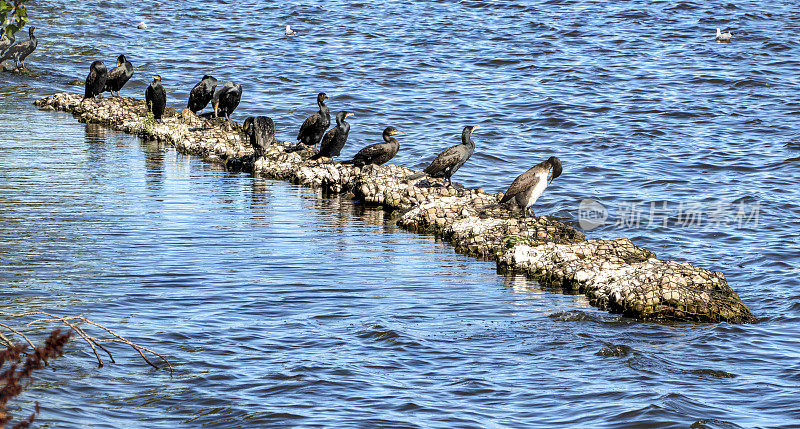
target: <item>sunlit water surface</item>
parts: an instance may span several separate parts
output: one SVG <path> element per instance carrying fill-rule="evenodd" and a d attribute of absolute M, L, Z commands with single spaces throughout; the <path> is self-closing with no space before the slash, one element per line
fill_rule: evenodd
<path fill-rule="evenodd" d="M 29 411 L 37 400 L 43 408 L 38 421 L 53 427 L 342 426 L 443 427 L 624 426 L 735 427 L 800 425 L 800 296 L 798 292 L 800 171 L 800 9 L 791 1 L 728 3 L 695 2 L 447 1 L 334 2 L 37 2 L 28 4 L 41 43 L 28 62 L 32 76 L 0 75 L 0 277 L 4 309 L 83 314 L 171 358 L 175 374 L 149 368 L 129 348 L 113 347 L 117 363 L 98 368 L 88 347 L 74 339 L 65 356 L 36 374 L 36 382 L 14 405 Z M 478 124 L 476 154 L 454 178 L 466 185 L 501 192 L 517 174 L 554 154 L 563 160 L 564 170 L 535 208 L 578 226 L 580 200 L 593 199 L 608 209 L 606 221 L 589 237 L 627 237 L 665 257 L 722 271 L 759 320 L 751 325 L 642 323 L 592 309 L 584 297 L 560 294 L 523 278 L 497 275 L 494 264 L 455 254 L 448 245 L 392 227 L 384 212 L 281 182 L 230 173 L 157 144 L 95 126 L 80 125 L 69 115 L 36 111 L 31 101 L 57 91 L 83 91 L 68 82 L 84 78 L 93 59 L 111 65 L 122 52 L 136 65 L 136 74 L 121 94 L 141 97 L 153 73 L 162 75 L 171 107 L 183 108 L 189 90 L 204 73 L 243 84 L 244 98 L 233 119 L 259 114 L 274 118 L 281 140 L 292 140 L 320 90 L 330 94 L 330 109 L 355 112 L 344 158 L 375 140 L 387 124 L 407 132 L 395 163 L 420 169 L 443 147 L 456 143 L 463 125 Z M 716 26 L 735 32 L 733 44 L 716 44 L 713 39 Z M 300 33 L 291 39 L 282 35 L 287 22 Z"/>

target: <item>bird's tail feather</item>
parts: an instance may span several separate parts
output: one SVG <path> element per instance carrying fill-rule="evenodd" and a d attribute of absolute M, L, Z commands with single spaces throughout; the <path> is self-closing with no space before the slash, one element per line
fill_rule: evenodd
<path fill-rule="evenodd" d="M 424 172 L 420 172 L 408 176 L 404 179 L 407 180 L 414 180 L 428 175 Z"/>
<path fill-rule="evenodd" d="M 344 161 L 343 161 L 339 164 L 350 165 L 354 164 L 354 160 L 346 160 Z"/>

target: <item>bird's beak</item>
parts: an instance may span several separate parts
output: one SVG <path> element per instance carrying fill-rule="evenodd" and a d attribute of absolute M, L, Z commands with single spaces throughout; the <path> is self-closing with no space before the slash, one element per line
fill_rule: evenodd
<path fill-rule="evenodd" d="M 394 132 L 393 135 L 406 135 L 406 133 L 398 130 Z"/>
<path fill-rule="evenodd" d="M 473 130 L 477 129 L 481 126 L 479 125 L 475 125 L 474 127 L 473 125 Z"/>
<path fill-rule="evenodd" d="M 347 113 L 345 117 L 348 118 L 346 117 L 354 116 L 354 114 L 352 113 Z"/>
<path fill-rule="evenodd" d="M 120 61 L 117 61 L 117 67 L 120 67 L 122 65 Z"/>

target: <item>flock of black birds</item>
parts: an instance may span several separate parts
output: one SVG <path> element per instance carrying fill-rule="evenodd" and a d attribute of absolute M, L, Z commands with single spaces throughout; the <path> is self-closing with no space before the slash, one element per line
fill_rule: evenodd
<path fill-rule="evenodd" d="M 330 112 L 324 101 L 329 97 L 324 93 L 318 93 L 317 100 L 319 111 L 309 116 L 302 124 L 297 135 L 298 147 L 320 147 L 319 151 L 309 159 L 314 160 L 329 160 L 340 155 L 349 135 L 350 125 L 346 120 L 353 113 L 341 110 L 336 116 L 336 125 L 328 131 L 331 122 Z M 242 86 L 234 82 L 227 82 L 218 90 L 218 80 L 206 74 L 190 91 L 187 108 L 196 115 L 212 102 L 213 112 L 199 115 L 203 117 L 223 117 L 230 121 L 230 116 L 241 102 Z M 552 170 L 551 181 L 562 173 L 561 161 L 555 157 L 551 157 L 517 177 L 505 193 L 501 203 L 514 199 L 525 215 L 548 185 L 548 179 Z M 448 186 L 452 186 L 451 177 L 473 154 L 475 145 L 471 137 L 477 126 L 465 126 L 462 133 L 462 143 L 443 150 L 422 172 L 408 176 L 406 180 L 415 180 L 423 177 L 444 178 Z M 93 61 L 86 79 L 84 99 L 93 99 L 108 91 L 114 97 L 133 76 L 134 66 L 121 54 L 117 59 L 116 67 L 109 71 L 102 61 Z M 366 165 L 381 165 L 392 159 L 399 151 L 399 141 L 393 136 L 406 134 L 390 126 L 382 132 L 383 141 L 363 148 L 352 159 L 343 163 L 362 167 Z M 275 142 L 275 125 L 271 118 L 263 116 L 247 118 L 242 126 L 249 137 L 256 158 L 263 154 L 267 146 Z M 35 27 L 29 27 L 29 40 L 11 44 L 4 28 L 0 28 L 0 61 L 13 60 L 17 69 L 25 69 L 24 59 L 36 49 L 38 42 L 34 34 Z M 154 120 L 161 121 L 166 109 L 166 92 L 161 83 L 161 77 L 156 74 L 145 92 L 145 100 L 148 111 L 152 113 Z"/>
<path fill-rule="evenodd" d="M 318 143 L 321 148 L 309 159 L 327 163 L 334 157 L 339 156 L 348 138 L 351 125 L 345 120 L 354 114 L 343 110 L 336 115 L 336 125 L 328 131 L 331 122 L 330 111 L 325 102 L 329 97 L 324 93 L 319 93 L 316 98 L 319 110 L 308 117 L 301 126 L 297 136 L 298 148 L 316 148 Z M 218 89 L 218 80 L 206 74 L 190 91 L 186 109 L 198 115 L 211 101 L 213 112 L 200 114 L 203 118 L 224 118 L 230 121 L 230 116 L 239 105 L 242 95 L 242 86 L 234 82 L 227 82 Z M 562 166 L 559 158 L 551 157 L 517 177 L 507 190 L 499 204 L 514 200 L 525 216 L 550 182 L 561 174 Z M 453 186 L 451 178 L 469 159 L 476 148 L 471 136 L 479 126 L 464 126 L 460 144 L 444 149 L 422 172 L 405 177 L 408 182 L 426 177 L 445 179 L 447 186 Z M 99 97 L 104 92 L 111 92 L 113 98 L 133 75 L 133 66 L 123 55 L 119 55 L 116 68 L 108 71 L 102 61 L 94 61 L 85 82 L 84 100 Z M 383 131 L 383 141 L 363 148 L 352 159 L 341 163 L 362 167 L 368 165 L 381 165 L 391 160 L 399 151 L 399 142 L 394 136 L 406 134 L 390 126 Z M 238 160 L 239 168 L 254 161 L 265 153 L 266 147 L 275 142 L 275 125 L 272 119 L 265 116 L 247 117 L 243 125 L 255 154 L 246 161 Z M 152 113 L 154 120 L 161 121 L 166 108 L 166 94 L 159 75 L 155 75 L 145 92 L 145 100 L 148 111 Z"/>

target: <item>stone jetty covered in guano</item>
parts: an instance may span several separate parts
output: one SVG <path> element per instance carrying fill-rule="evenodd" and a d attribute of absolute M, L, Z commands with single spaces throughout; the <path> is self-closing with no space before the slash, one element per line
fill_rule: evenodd
<path fill-rule="evenodd" d="M 203 119 L 186 110 L 180 113 L 168 108 L 161 122 L 154 121 L 146 112 L 144 101 L 132 98 L 83 99 L 81 94 L 59 93 L 35 102 L 40 109 L 70 112 L 82 122 L 102 124 L 114 129 L 166 142 L 182 152 L 199 156 L 210 162 L 224 163 L 248 170 L 252 168 L 253 174 L 290 181 L 308 187 L 322 188 L 326 193 L 343 193 L 366 203 L 379 205 L 397 213 L 397 224 L 409 230 L 436 235 L 452 243 L 459 252 L 495 260 L 501 271 L 524 273 L 547 287 L 585 294 L 593 305 L 609 311 L 644 320 L 653 320 L 750 322 L 755 318 L 727 283 L 723 273 L 696 267 L 690 264 L 659 260 L 653 252 L 636 246 L 628 239 L 606 240 L 586 239 L 581 232 L 550 217 L 517 218 L 517 213 L 497 205 L 503 194 L 488 195 L 481 189 L 458 189 L 447 186 L 424 186 L 405 179 L 415 171 L 394 165 L 356 167 L 335 162 L 329 163 L 308 160 L 314 153 L 313 149 L 294 151 L 285 143 L 272 144 L 257 160 L 241 126 L 223 119 Z M 437 183 L 441 179 L 431 179 L 423 183 Z"/>

